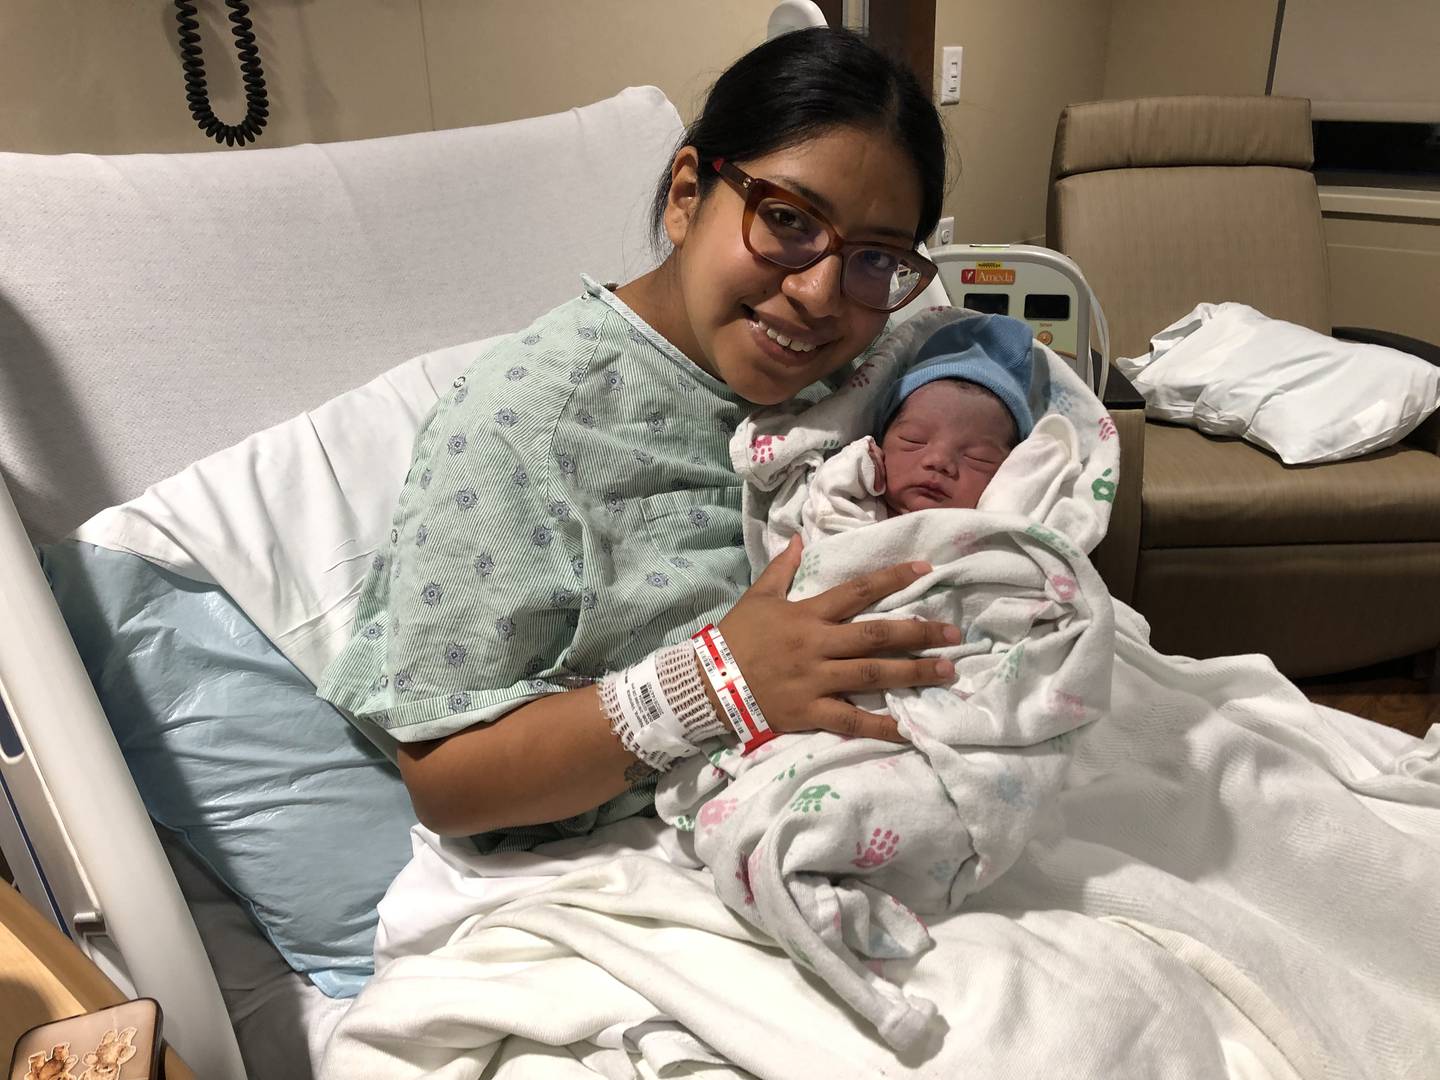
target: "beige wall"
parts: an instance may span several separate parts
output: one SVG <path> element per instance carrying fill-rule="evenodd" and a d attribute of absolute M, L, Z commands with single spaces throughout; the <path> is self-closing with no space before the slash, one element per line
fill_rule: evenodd
<path fill-rule="evenodd" d="M 1434 301 L 1440 293 L 1440 193 L 1436 193 L 1430 209 L 1437 216 L 1429 220 L 1345 214 L 1326 214 L 1324 222 L 1330 261 L 1333 324 L 1386 329 L 1440 344 L 1440 309 Z"/>
<path fill-rule="evenodd" d="M 200 132 L 189 115 L 180 65 L 173 4 L 146 0 L 0 0 L 0 150 L 97 153 L 203 151 L 217 146 Z M 257 3 L 252 9 L 271 102 L 270 122 L 259 145 L 274 146 L 409 132 L 430 128 L 424 43 L 417 0 L 286 0 Z M 222 3 L 202 0 L 200 23 L 213 108 L 222 120 L 235 124 L 245 115 L 238 68 Z"/>
<path fill-rule="evenodd" d="M 945 202 L 945 213 L 956 217 L 956 242 L 1042 242 L 1048 173 L 1056 122 L 1064 104 L 1101 97 L 1112 0 L 936 0 L 936 43 L 937 59 L 943 46 L 961 45 L 964 49 L 960 103 L 940 107 L 953 153 L 961 164 Z"/>
<path fill-rule="evenodd" d="M 688 121 L 716 73 L 762 38 L 773 0 L 262 0 L 254 15 L 272 101 L 272 119 L 260 146 L 349 139 L 504 120 L 556 111 L 647 81 L 661 87 Z M 1042 242 L 1048 167 L 1056 120 L 1064 104 L 1094 99 L 1180 93 L 1264 93 L 1277 0 L 936 0 L 936 70 L 941 46 L 965 46 L 961 103 L 940 107 L 959 168 L 944 202 L 960 241 Z M 214 149 L 188 117 L 171 4 L 160 0 L 0 0 L 0 150 L 110 153 Z M 1424 305 L 1400 298 L 1406 288 L 1428 297 L 1440 290 L 1440 266 L 1431 229 L 1357 233 L 1355 226 L 1328 222 L 1337 319 L 1434 333 L 1432 322 L 1414 323 Z M 234 122 L 244 114 L 238 74 L 220 0 L 199 0 L 213 102 L 221 118 Z M 1404 266 L 1403 288 L 1376 286 Z"/>
<path fill-rule="evenodd" d="M 453 127 L 548 113 L 607 96 L 629 85 L 652 83 L 664 91 L 687 122 L 696 114 L 711 83 L 732 61 L 765 39 L 766 22 L 775 0 L 484 0 L 424 0 L 423 7 L 436 127 Z"/>
<path fill-rule="evenodd" d="M 1277 13 L 1275 0 L 1216 0 L 1202 5 L 1190 0 L 1114 0 L 1105 71 L 1104 97 L 1115 98 L 1173 94 L 1264 94 Z M 1383 328 L 1440 342 L 1440 312 L 1431 300 L 1440 293 L 1440 222 L 1326 213 L 1324 221 L 1328 249 L 1333 323 Z"/>
<path fill-rule="evenodd" d="M 1264 94 L 1274 33 L 1276 0 L 1120 0 L 1114 0 L 1105 65 L 1104 98 L 1120 98 L 1183 94 Z"/>
<path fill-rule="evenodd" d="M 259 146 L 346 139 L 498 121 L 560 110 L 644 81 L 660 86 L 689 120 L 711 81 L 731 60 L 762 40 L 771 0 L 273 0 L 253 12 L 272 103 L 271 120 Z M 963 175 L 953 180 L 945 211 L 955 215 L 961 240 L 1020 240 L 1042 234 L 1046 175 L 1056 115 L 1064 102 L 1098 97 L 1102 89 L 1111 0 L 937 0 L 937 43 L 967 46 L 962 103 L 942 110 Z M 103 153 L 213 149 L 188 117 L 171 6 L 156 0 L 0 0 L 0 150 Z M 202 31 L 214 108 L 229 123 L 244 115 L 239 76 L 220 0 L 200 0 Z M 1054 32 L 1034 35 L 1042 23 Z"/>
<path fill-rule="evenodd" d="M 1184 0 L 936 0 L 937 81 L 939 50 L 948 44 L 965 46 L 961 102 L 940 108 L 960 166 L 944 209 L 956 219 L 956 239 L 963 242 L 1043 242 L 1048 169 L 1056 122 L 1065 104 L 1108 98 L 1190 93 L 1261 94 L 1265 89 L 1277 0 L 1214 0 L 1206 5 Z"/>
<path fill-rule="evenodd" d="M 689 120 L 711 80 L 731 60 L 762 39 L 770 0 L 269 0 L 255 6 L 256 28 L 272 100 L 272 117 L 260 146 L 336 140 L 491 122 L 556 111 L 644 81 L 660 86 Z M 944 212 L 955 216 L 961 241 L 1016 241 L 1042 238 L 1047 171 L 1056 118 L 1063 104 L 1123 93 L 1156 93 L 1201 87 L 1192 77 L 1175 86 L 1175 72 L 1186 65 L 1213 78 L 1206 90 L 1239 90 L 1247 78 L 1262 90 L 1275 0 L 1219 0 L 1214 14 L 1193 13 L 1187 0 L 937 0 L 936 46 L 965 45 L 962 102 L 941 108 L 960 172 L 953 176 Z M 155 0 L 0 0 L 0 150 L 114 152 L 204 150 L 215 146 L 196 129 L 186 110 L 171 4 Z M 239 79 L 220 0 L 201 0 L 201 21 L 213 102 L 220 117 L 234 123 L 244 114 Z"/>
<path fill-rule="evenodd" d="M 271 100 L 271 119 L 259 146 L 350 139 L 505 120 L 557 111 L 610 95 L 627 85 L 650 83 L 661 87 L 688 120 L 712 79 L 735 58 L 762 40 L 773 0 L 419 0 L 265 0 L 251 9 Z M 155 0 L 0 0 L 0 150 L 39 152 L 165 152 L 215 149 L 188 115 L 172 4 Z M 200 0 L 202 33 L 213 106 L 222 120 L 235 124 L 245 113 L 233 44 L 220 0 Z"/>

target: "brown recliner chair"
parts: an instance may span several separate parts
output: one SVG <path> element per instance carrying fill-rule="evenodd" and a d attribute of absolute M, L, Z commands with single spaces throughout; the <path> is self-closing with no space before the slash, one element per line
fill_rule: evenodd
<path fill-rule="evenodd" d="M 1124 409 L 1127 383 L 1113 370 L 1108 398 L 1122 438 L 1122 481 L 1110 534 L 1095 559 L 1117 598 L 1128 601 L 1149 619 L 1158 650 L 1199 657 L 1263 651 L 1290 677 L 1338 672 L 1433 649 L 1440 641 L 1440 414 L 1397 445 L 1351 461 L 1293 467 L 1242 440 L 1207 436 L 1189 428 L 1142 419 L 1137 409 Z M 1062 112 L 1056 132 L 1047 217 L 1048 244 L 1075 259 L 1094 289 L 1110 321 L 1113 355 L 1143 356 L 1152 335 L 1202 302 L 1241 301 L 1269 315 L 1340 337 L 1389 344 L 1440 364 L 1440 348 L 1384 332 L 1331 327 L 1327 254 L 1312 160 L 1309 102 L 1303 99 L 1194 96 L 1110 101 L 1070 106 Z"/>

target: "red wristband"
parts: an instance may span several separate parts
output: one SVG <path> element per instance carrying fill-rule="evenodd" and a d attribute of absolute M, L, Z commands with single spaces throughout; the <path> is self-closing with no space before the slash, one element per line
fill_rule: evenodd
<path fill-rule="evenodd" d="M 771 729 L 718 628 L 711 624 L 692 635 L 692 641 L 707 677 L 746 753 L 769 741 L 778 734 Z"/>

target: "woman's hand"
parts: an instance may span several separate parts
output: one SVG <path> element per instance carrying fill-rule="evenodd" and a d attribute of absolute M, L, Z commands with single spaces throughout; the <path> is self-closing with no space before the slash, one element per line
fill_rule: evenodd
<path fill-rule="evenodd" d="M 718 626 L 772 729 L 778 732 L 822 731 L 901 742 L 895 719 L 861 710 L 841 697 L 847 693 L 944 684 L 954 678 L 954 665 L 942 659 L 896 659 L 893 655 L 956 644 L 963 638 L 958 628 L 948 624 L 911 619 L 877 619 L 854 623 L 845 621 L 931 571 L 927 563 L 905 563 L 861 576 L 816 596 L 795 603 L 785 599 L 801 560 L 802 545 L 798 536 L 767 567 Z"/>

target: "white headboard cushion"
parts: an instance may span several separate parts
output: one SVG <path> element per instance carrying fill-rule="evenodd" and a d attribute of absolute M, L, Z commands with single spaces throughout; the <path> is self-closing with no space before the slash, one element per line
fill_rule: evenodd
<path fill-rule="evenodd" d="M 682 130 L 677 112 L 658 89 L 644 86 L 566 113 L 497 125 L 330 144 L 189 154 L 116 156 L 0 154 L 0 468 L 33 540 L 53 540 L 105 506 L 122 501 L 203 456 L 325 400 L 420 352 L 513 329 L 580 289 L 579 273 L 622 281 L 652 266 L 648 216 L 650 193 Z"/>

